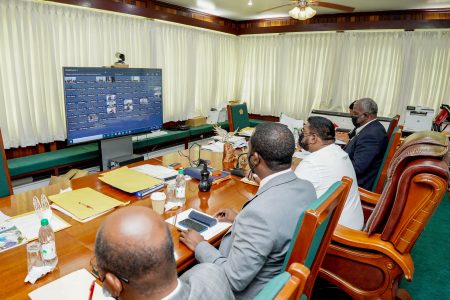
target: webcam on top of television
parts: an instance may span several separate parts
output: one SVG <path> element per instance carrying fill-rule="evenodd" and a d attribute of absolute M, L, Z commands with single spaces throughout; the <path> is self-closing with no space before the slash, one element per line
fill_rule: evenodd
<path fill-rule="evenodd" d="M 120 52 L 116 52 L 115 55 L 115 57 L 119 59 L 118 61 L 114 63 L 115 64 L 110 67 L 114 68 L 127 68 L 130 66 L 127 64 L 125 64 L 125 56 L 124 54 Z"/>

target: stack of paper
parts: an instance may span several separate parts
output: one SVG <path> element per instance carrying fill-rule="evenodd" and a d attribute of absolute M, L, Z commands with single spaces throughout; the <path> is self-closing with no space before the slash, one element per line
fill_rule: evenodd
<path fill-rule="evenodd" d="M 157 165 L 143 164 L 145 165 L 141 165 L 131 168 L 131 169 L 148 175 L 162 180 L 167 181 L 174 179 L 176 177 L 178 173 L 176 170 L 168 168 L 163 166 Z"/>
<path fill-rule="evenodd" d="M 100 175 L 99 178 L 102 181 L 114 187 L 129 193 L 135 193 L 139 191 L 145 190 L 161 184 L 163 181 L 138 171 L 130 169 L 127 167 L 122 167 Z"/>
<path fill-rule="evenodd" d="M 37 289 L 28 294 L 32 300 L 43 300 L 56 299 L 75 300 L 84 299 L 88 300 L 90 295 L 90 288 L 95 277 L 89 273 L 85 268 L 71 273 Z M 92 300 L 109 299 L 114 299 L 109 297 L 104 297 L 101 286 L 95 283 Z"/>
<path fill-rule="evenodd" d="M 118 206 L 123 206 L 129 204 L 129 201 L 125 202 L 119 201 L 111 197 L 105 195 L 90 188 L 83 188 L 68 192 L 50 196 L 49 199 L 53 202 L 52 207 L 70 216 L 80 222 L 86 222 L 108 212 Z"/>
<path fill-rule="evenodd" d="M 238 135 L 243 136 L 250 137 L 252 135 L 255 128 L 253 127 L 246 127 L 242 129 L 238 132 Z"/>

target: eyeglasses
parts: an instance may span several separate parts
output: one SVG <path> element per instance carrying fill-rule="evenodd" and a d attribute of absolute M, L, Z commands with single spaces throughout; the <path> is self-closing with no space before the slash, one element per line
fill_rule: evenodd
<path fill-rule="evenodd" d="M 103 283 L 105 279 L 105 278 L 102 279 L 100 275 L 100 270 L 97 264 L 96 257 L 94 257 L 96 256 L 92 257 L 90 261 L 91 269 L 91 273 Z M 109 272 L 113 274 L 117 277 L 117 278 L 127 284 L 129 284 L 129 280 L 122 276 L 115 273 Z"/>

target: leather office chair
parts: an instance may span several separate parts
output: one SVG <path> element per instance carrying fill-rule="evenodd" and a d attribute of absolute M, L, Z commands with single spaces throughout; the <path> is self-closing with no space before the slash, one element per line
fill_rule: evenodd
<path fill-rule="evenodd" d="M 410 253 L 412 248 L 446 192 L 449 178 L 449 169 L 448 140 L 445 135 L 435 132 L 419 132 L 408 137 L 396 152 L 389 166 L 386 185 L 381 194 L 371 193 L 361 194 L 361 199 L 370 201 L 374 206 L 367 205 L 364 209 L 372 211 L 364 229 L 360 231 L 354 230 L 338 225 L 333 236 L 332 242 L 323 261 L 320 272 L 321 277 L 335 284 L 355 299 L 392 299 L 396 297 L 406 299 L 410 297 L 406 291 L 398 288 L 400 282 L 403 276 L 408 280 L 412 279 L 414 266 Z"/>
<path fill-rule="evenodd" d="M 302 294 L 306 281 L 310 273 L 309 269 L 303 265 L 298 263 L 293 263 L 289 268 L 287 272 L 286 271 L 278 275 L 270 281 L 258 295 L 253 300 L 266 300 L 270 299 L 281 300 L 295 300 L 299 299 Z"/>
<path fill-rule="evenodd" d="M 8 166 L 4 147 L 1 132 L 1 128 L 0 130 L 0 152 L 1 156 L 0 161 L 0 197 L 3 197 L 8 196 L 13 194 Z"/>
<path fill-rule="evenodd" d="M 386 179 L 387 175 L 387 171 L 390 163 L 400 143 L 401 131 L 397 126 L 393 131 L 389 140 L 383 160 L 376 178 L 373 186 L 372 191 L 376 193 L 381 193 L 385 184 Z"/>
<path fill-rule="evenodd" d="M 246 103 L 241 103 L 243 104 L 227 105 L 227 109 L 229 128 L 230 132 L 238 129 L 240 130 L 246 127 L 250 127 L 250 122 Z"/>

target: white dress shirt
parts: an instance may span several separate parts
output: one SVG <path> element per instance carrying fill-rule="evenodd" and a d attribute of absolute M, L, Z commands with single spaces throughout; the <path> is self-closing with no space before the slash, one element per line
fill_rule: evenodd
<path fill-rule="evenodd" d="M 351 161 L 347 153 L 335 144 L 331 144 L 317 151 L 313 152 L 300 162 L 295 171 L 297 177 L 311 182 L 315 188 L 318 197 L 325 193 L 332 184 L 341 180 L 343 176 L 347 176 L 353 180 L 350 192 L 339 220 L 339 224 L 357 230 L 361 230 L 364 224 L 364 218 L 358 190 L 356 175 Z"/>

